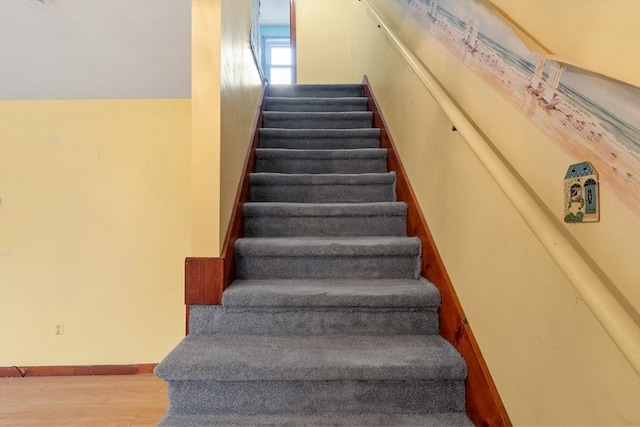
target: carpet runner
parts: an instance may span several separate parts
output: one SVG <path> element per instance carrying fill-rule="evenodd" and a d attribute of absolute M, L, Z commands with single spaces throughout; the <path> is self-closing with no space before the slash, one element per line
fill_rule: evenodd
<path fill-rule="evenodd" d="M 465 414 L 466 365 L 457 351 L 437 333 L 440 296 L 435 286 L 420 276 L 420 240 L 406 235 L 406 204 L 396 201 L 394 172 L 387 172 L 386 150 L 380 148 L 380 131 L 372 128 L 373 114 L 368 111 L 362 85 L 269 85 L 254 173 L 250 174 L 250 201 L 243 206 L 244 237 L 235 243 L 236 280 L 224 291 L 221 306 L 190 306 L 190 333 L 158 366 L 154 372 L 168 383 L 169 409 L 160 426 L 267 425 L 424 426 L 472 426 Z"/>

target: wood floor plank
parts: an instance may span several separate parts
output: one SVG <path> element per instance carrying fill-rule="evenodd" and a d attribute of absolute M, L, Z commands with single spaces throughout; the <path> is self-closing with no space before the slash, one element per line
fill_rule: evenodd
<path fill-rule="evenodd" d="M 71 426 L 122 427 L 156 425 L 166 411 L 168 403 L 166 383 L 151 374 L 136 375 L 94 376 L 38 377 L 14 378 L 0 378 L 0 426 L 5 427 L 50 426 Z"/>
<path fill-rule="evenodd" d="M 137 418 L 134 416 L 122 416 L 102 417 L 98 418 L 94 417 L 84 417 L 73 416 L 63 418 L 65 419 L 47 417 L 41 418 L 33 417 L 9 420 L 6 424 L 4 419 L 0 421 L 1 427 L 91 427 L 131 427 Z"/>

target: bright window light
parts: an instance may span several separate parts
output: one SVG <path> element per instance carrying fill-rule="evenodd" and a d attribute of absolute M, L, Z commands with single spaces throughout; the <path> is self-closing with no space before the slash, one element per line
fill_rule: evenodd
<path fill-rule="evenodd" d="M 291 84 L 291 68 L 278 68 L 272 67 L 270 70 L 270 77 L 269 81 L 273 84 Z"/>
<path fill-rule="evenodd" d="M 271 47 L 271 65 L 291 65 L 291 51 L 290 47 Z"/>

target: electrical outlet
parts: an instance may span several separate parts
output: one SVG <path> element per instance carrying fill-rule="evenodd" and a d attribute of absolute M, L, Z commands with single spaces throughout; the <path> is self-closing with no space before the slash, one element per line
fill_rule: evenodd
<path fill-rule="evenodd" d="M 55 326 L 55 334 L 56 336 L 60 336 L 64 335 L 64 323 L 62 322 L 57 322 Z"/>

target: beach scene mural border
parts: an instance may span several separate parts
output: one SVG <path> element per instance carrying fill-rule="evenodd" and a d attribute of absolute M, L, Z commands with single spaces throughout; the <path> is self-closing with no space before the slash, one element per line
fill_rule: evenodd
<path fill-rule="evenodd" d="M 508 24 L 503 21 L 485 0 L 395 0 L 404 11 L 470 69 L 482 77 L 488 84 L 548 135 L 557 144 L 578 161 L 590 161 L 601 177 L 636 215 L 640 216 L 640 89 L 635 87 L 531 52 Z"/>

